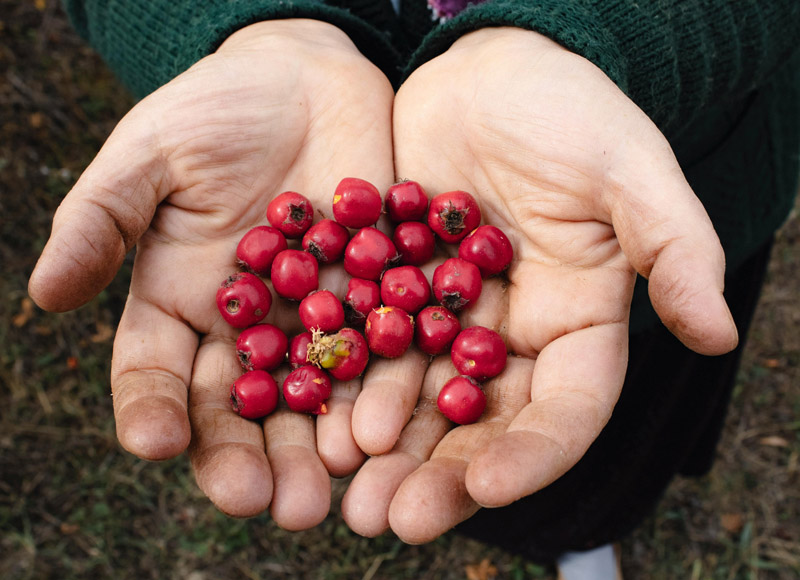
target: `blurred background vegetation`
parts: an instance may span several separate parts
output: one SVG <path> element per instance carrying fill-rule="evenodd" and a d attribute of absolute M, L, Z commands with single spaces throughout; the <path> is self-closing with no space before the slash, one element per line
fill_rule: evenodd
<path fill-rule="evenodd" d="M 124 452 L 116 442 L 108 381 L 112 339 L 126 294 L 131 264 L 126 263 L 116 280 L 90 304 L 72 313 L 56 315 L 39 311 L 26 296 L 27 279 L 47 238 L 54 209 L 133 102 L 93 52 L 73 34 L 56 0 L 0 0 L 0 393 L 0 579 L 132 578 L 231 579 L 259 578 L 426 579 L 554 578 L 552 570 L 491 547 L 451 534 L 425 546 L 407 546 L 390 534 L 369 541 L 350 532 L 338 516 L 336 501 L 329 518 L 316 529 L 300 533 L 285 533 L 265 515 L 247 520 L 233 520 L 217 512 L 196 487 L 186 457 L 162 463 L 146 463 Z M 710 475 L 698 480 L 677 479 L 652 517 L 623 545 L 626 579 L 795 579 L 800 577 L 800 302 L 800 223 L 795 215 L 778 235 L 766 289 L 752 330 L 716 466 Z M 335 482 L 335 498 L 340 498 L 347 481 Z"/>

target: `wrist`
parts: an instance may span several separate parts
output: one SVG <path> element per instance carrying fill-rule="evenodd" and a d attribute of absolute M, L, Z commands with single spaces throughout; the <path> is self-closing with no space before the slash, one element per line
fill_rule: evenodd
<path fill-rule="evenodd" d="M 217 51 L 222 52 L 255 49 L 261 50 L 275 42 L 280 43 L 280 50 L 286 52 L 286 43 L 297 43 L 298 47 L 315 46 L 319 48 L 352 50 L 358 52 L 350 38 L 339 28 L 329 23 L 320 20 L 293 18 L 260 21 L 241 28 L 229 36 L 220 46 Z"/>

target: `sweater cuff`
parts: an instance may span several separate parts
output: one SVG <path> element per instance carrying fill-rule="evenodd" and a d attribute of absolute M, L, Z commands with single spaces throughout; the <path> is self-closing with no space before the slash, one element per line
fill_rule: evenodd
<path fill-rule="evenodd" d="M 153 0 L 147 3 L 125 0 L 109 0 L 105 2 L 67 2 L 69 13 L 76 27 L 106 61 L 119 78 L 137 98 L 141 98 L 165 84 L 219 47 L 226 38 L 236 31 L 256 22 L 275 19 L 306 18 L 327 22 L 339 28 L 349 36 L 359 50 L 391 79 L 396 80 L 399 73 L 398 57 L 388 37 L 347 9 L 331 6 L 315 0 L 266 0 L 240 1 L 218 0 L 196 4 L 171 0 Z"/>
<path fill-rule="evenodd" d="M 541 0 L 534 3 L 515 0 L 490 0 L 484 3 L 471 5 L 452 19 L 445 22 L 433 30 L 423 41 L 413 55 L 404 73 L 405 78 L 415 69 L 444 52 L 457 40 L 464 35 L 483 28 L 509 26 L 531 30 L 548 37 L 571 51 L 588 59 L 602 69 L 623 91 L 627 91 L 628 83 L 625 60 L 613 35 L 600 25 L 600 18 L 591 4 L 583 1 L 566 3 L 561 0 Z"/>

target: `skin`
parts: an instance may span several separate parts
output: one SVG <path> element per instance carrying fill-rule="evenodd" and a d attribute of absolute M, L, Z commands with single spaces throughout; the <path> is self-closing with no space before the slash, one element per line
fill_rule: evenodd
<path fill-rule="evenodd" d="M 399 90 L 394 107 L 394 146 L 396 173 L 424 183 L 429 196 L 456 188 L 476 193 L 486 222 L 502 228 L 516 249 L 506 290 L 498 280 L 488 280 L 479 301 L 462 315 L 462 326 L 480 324 L 499 331 L 513 354 L 505 371 L 486 385 L 489 406 L 478 424 L 449 428 L 428 412 L 408 412 L 419 394 L 411 381 L 393 393 L 367 375 L 353 414 L 354 439 L 373 457 L 358 471 L 343 501 L 343 516 L 354 530 L 370 537 L 390 528 L 407 543 L 429 542 L 483 507 L 505 506 L 548 485 L 576 463 L 606 424 L 619 396 L 627 363 L 628 316 L 636 272 L 649 279 L 649 295 L 664 324 L 688 347 L 709 356 L 730 351 L 737 344 L 737 332 L 723 297 L 724 254 L 705 211 L 686 182 L 665 138 L 645 115 L 595 66 L 536 33 L 512 28 L 490 28 L 465 35 L 446 52 L 417 69 Z M 419 407 L 425 410 L 455 369 L 440 356 L 424 378 Z M 383 425 L 379 430 L 370 417 L 382 409 Z"/>
<path fill-rule="evenodd" d="M 663 321 L 688 347 L 705 354 L 727 353 L 737 343 L 736 331 L 722 296 L 724 256 L 706 214 L 684 179 L 665 139 L 645 115 L 594 66 L 533 32 L 498 27 L 472 33 L 415 72 L 394 97 L 388 81 L 337 28 L 315 21 L 282 20 L 255 24 L 233 34 L 220 49 L 136 105 L 123 120 L 58 209 L 51 237 L 30 280 L 29 294 L 44 309 L 63 312 L 86 303 L 111 281 L 128 250 L 137 249 L 129 297 L 115 340 L 111 379 L 119 441 L 128 451 L 148 460 L 165 460 L 188 450 L 200 487 L 223 512 L 245 518 L 268 508 L 279 525 L 296 531 L 323 520 L 330 506 L 330 478 L 358 471 L 342 503 L 343 516 L 354 530 L 370 537 L 390 528 L 408 543 L 428 542 L 485 506 L 506 505 L 545 486 L 574 465 L 605 424 L 618 397 L 627 361 L 628 316 L 635 272 L 649 278 L 651 298 Z M 359 176 L 385 191 L 398 174 L 424 183 L 429 196 L 456 188 L 476 193 L 487 221 L 503 229 L 516 249 L 507 290 L 498 280 L 487 281 L 479 301 L 462 316 L 463 325 L 480 324 L 499 331 L 515 354 L 504 373 L 486 384 L 488 409 L 477 424 L 452 428 L 431 402 L 454 371 L 447 357 L 430 358 L 413 347 L 400 359 L 374 361 L 361 381 L 334 382 L 329 414 L 316 419 L 280 408 L 261 424 L 238 418 L 229 407 L 227 387 L 239 373 L 235 352 L 236 331 L 223 323 L 213 299 L 218 284 L 233 271 L 236 243 L 249 228 L 263 222 L 268 201 L 286 189 L 304 192 L 318 208 L 328 208 L 331 193 L 342 176 Z M 267 320 L 293 334 L 302 330 L 295 309 L 275 305 Z M 322 267 L 319 285 L 343 296 L 346 280 L 340 267 Z M 444 255 L 422 267 L 428 279 Z"/>
<path fill-rule="evenodd" d="M 330 510 L 330 472 L 339 475 L 354 471 L 365 458 L 350 434 L 350 411 L 360 384 L 334 385 L 330 416 L 316 426 L 312 418 L 279 410 L 261 424 L 238 418 L 229 407 L 228 387 L 240 372 L 235 354 L 236 331 L 224 323 L 213 300 L 217 286 L 235 270 L 235 249 L 239 239 L 251 227 L 264 223 L 268 201 L 285 190 L 303 191 L 317 208 L 330 212 L 332 193 L 341 178 L 356 174 L 384 190 L 393 182 L 391 131 L 392 88 L 383 74 L 359 53 L 347 36 L 334 27 L 317 21 L 281 20 L 255 24 L 232 34 L 218 50 L 137 104 L 123 119 L 58 209 L 50 238 L 30 279 L 29 292 L 38 305 L 53 312 L 74 309 L 94 297 L 114 276 L 128 250 L 137 247 L 129 296 L 115 339 L 111 379 L 118 438 L 125 449 L 147 460 L 165 460 L 188 450 L 199 485 L 222 512 L 245 518 L 269 508 L 277 523 L 288 529 L 304 529 L 319 523 Z M 297 314 L 277 302 L 266 320 L 293 334 L 302 331 Z M 342 268 L 323 268 L 320 276 L 328 288 L 337 291 L 345 283 Z"/>

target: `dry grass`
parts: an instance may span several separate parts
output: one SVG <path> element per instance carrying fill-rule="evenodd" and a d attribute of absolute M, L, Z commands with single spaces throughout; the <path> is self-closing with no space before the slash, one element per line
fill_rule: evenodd
<path fill-rule="evenodd" d="M 334 513 L 319 528 L 291 535 L 277 528 L 266 515 L 241 522 L 221 516 L 196 489 L 186 458 L 158 464 L 142 462 L 122 451 L 116 443 L 107 383 L 112 335 L 126 294 L 129 264 L 97 299 L 77 312 L 54 316 L 30 307 L 26 297 L 26 280 L 46 239 L 53 210 L 131 102 L 95 56 L 73 35 L 54 1 L 3 0 L 0 20 L 0 260 L 3 266 L 0 289 L 0 577 L 12 579 L 71 578 L 232 578 L 468 578 L 495 571 L 498 578 L 551 578 L 551 571 L 502 551 L 451 534 L 427 546 L 407 546 L 389 534 L 370 541 L 352 534 Z M 626 577 L 648 579 L 787 579 L 800 577 L 800 488 L 797 469 L 800 450 L 800 282 L 800 225 L 796 218 L 782 231 L 772 261 L 769 280 L 751 335 L 717 464 L 710 475 L 699 480 L 677 480 L 658 510 L 624 546 Z M 491 565 L 477 566 L 485 558 Z"/>

